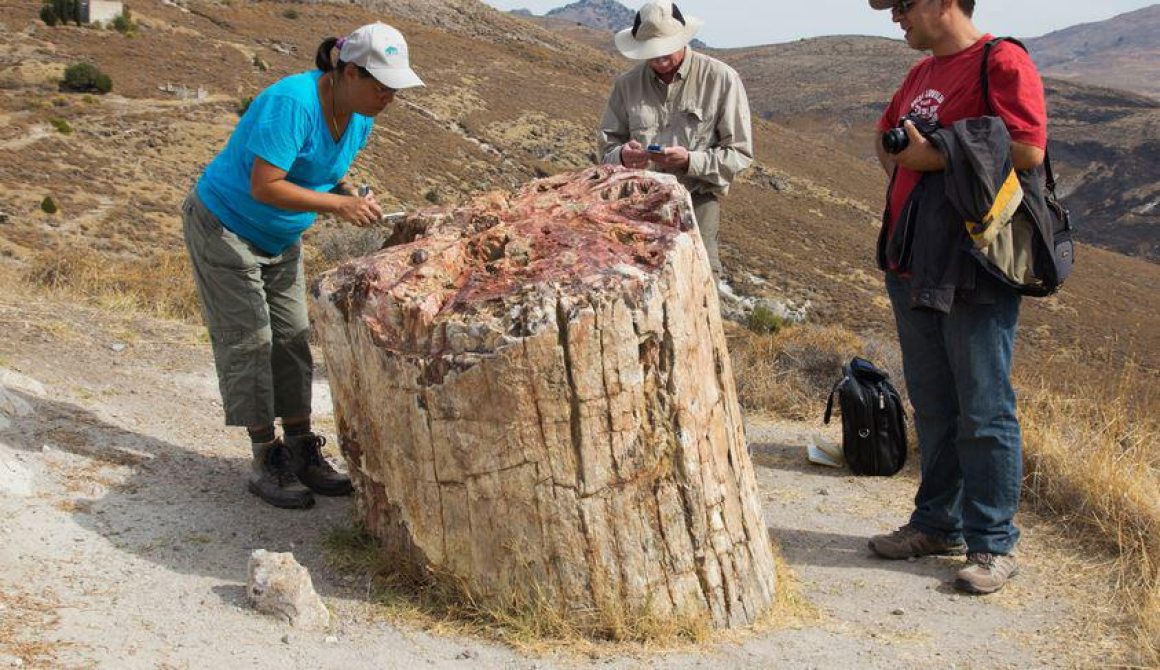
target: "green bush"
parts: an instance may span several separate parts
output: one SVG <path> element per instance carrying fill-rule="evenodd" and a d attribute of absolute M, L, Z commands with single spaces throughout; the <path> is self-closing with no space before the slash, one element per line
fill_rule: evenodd
<path fill-rule="evenodd" d="M 252 96 L 245 96 L 239 100 L 236 111 L 239 117 L 242 117 L 246 112 L 254 100 Z"/>
<path fill-rule="evenodd" d="M 136 25 L 128 15 L 128 10 L 126 7 L 125 12 L 115 17 L 112 22 L 112 27 L 120 33 L 128 35 L 136 30 Z"/>
<path fill-rule="evenodd" d="M 49 118 L 49 122 L 60 134 L 69 134 L 73 132 L 71 125 L 63 118 Z"/>
<path fill-rule="evenodd" d="M 65 69 L 64 78 L 61 83 L 61 89 L 79 92 L 92 92 L 107 93 L 112 90 L 113 85 L 110 77 L 91 64 L 83 62 L 78 62 Z"/>
<path fill-rule="evenodd" d="M 771 334 L 776 333 L 785 326 L 784 320 L 765 305 L 757 305 L 750 314 L 748 318 L 748 329 L 759 334 Z"/>
<path fill-rule="evenodd" d="M 299 18 L 299 14 L 294 8 L 290 8 L 283 11 L 282 14 L 285 18 L 293 20 Z"/>
<path fill-rule="evenodd" d="M 53 27 L 60 23 L 61 19 L 54 8 L 51 4 L 46 4 L 41 7 L 39 17 L 48 26 Z"/>
<path fill-rule="evenodd" d="M 47 24 L 51 26 L 73 22 L 78 26 L 82 25 L 81 14 L 81 0 L 45 0 L 40 13 L 40 17 Z"/>
<path fill-rule="evenodd" d="M 58 212 L 58 207 L 51 196 L 45 196 L 40 205 L 42 211 L 47 214 L 54 214 Z"/>

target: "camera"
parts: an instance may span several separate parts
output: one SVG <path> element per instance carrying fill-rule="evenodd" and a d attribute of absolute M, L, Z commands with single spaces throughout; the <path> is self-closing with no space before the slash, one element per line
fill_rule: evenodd
<path fill-rule="evenodd" d="M 905 150 L 909 144 L 909 138 L 904 127 L 904 122 L 910 120 L 921 135 L 928 136 L 940 128 L 939 123 L 924 118 L 911 113 L 901 118 L 896 127 L 882 134 L 882 144 L 885 151 L 891 154 L 897 154 Z"/>
<path fill-rule="evenodd" d="M 664 154 L 664 147 L 659 144 L 649 144 L 646 148 L 647 153 L 660 154 Z"/>

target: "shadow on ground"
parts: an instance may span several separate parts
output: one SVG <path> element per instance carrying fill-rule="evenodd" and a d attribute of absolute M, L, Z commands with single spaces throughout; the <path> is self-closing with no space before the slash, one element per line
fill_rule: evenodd
<path fill-rule="evenodd" d="M 291 553 L 314 574 L 316 587 L 325 594 L 336 590 L 318 577 L 327 574 L 321 542 L 331 528 L 350 525 L 350 498 L 329 499 L 321 496 L 312 510 L 280 510 L 262 503 L 244 489 L 249 461 L 244 438 L 239 438 L 236 459 L 198 450 L 198 445 L 182 446 L 120 428 L 77 406 L 21 393 L 20 397 L 33 407 L 32 415 L 15 421 L 3 437 L 16 450 L 44 453 L 45 468 L 62 482 L 58 508 L 71 510 L 77 524 L 106 538 L 116 548 L 181 573 L 194 574 L 245 584 L 249 554 L 256 549 Z M 232 591 L 218 593 L 230 602 L 237 594 Z"/>

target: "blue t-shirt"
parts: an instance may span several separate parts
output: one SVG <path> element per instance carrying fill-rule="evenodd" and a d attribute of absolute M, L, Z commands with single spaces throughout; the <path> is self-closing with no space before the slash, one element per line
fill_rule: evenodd
<path fill-rule="evenodd" d="M 338 143 L 332 139 L 316 85 L 323 73 L 318 70 L 289 76 L 268 87 L 254 100 L 239 121 L 225 148 L 206 168 L 197 185 L 197 193 L 205 205 L 229 230 L 270 254 L 280 253 L 295 243 L 316 218 L 316 213 L 285 210 L 258 202 L 250 195 L 251 174 L 255 158 L 260 157 L 272 165 L 287 172 L 287 180 L 299 186 L 320 192 L 330 191 L 346 173 L 357 154 L 366 144 L 373 126 L 373 118 L 354 113 Z"/>

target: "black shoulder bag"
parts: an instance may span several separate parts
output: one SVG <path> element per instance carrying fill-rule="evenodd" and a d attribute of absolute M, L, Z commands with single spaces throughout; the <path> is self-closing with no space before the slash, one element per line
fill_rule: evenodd
<path fill-rule="evenodd" d="M 908 449 L 905 427 L 905 416 L 899 394 L 889 380 L 889 375 L 864 359 L 855 356 L 848 365 L 843 366 L 842 377 L 833 387 L 826 406 L 824 422 L 829 424 L 833 408 L 834 396 L 838 395 L 843 431 L 843 455 L 852 472 L 859 475 L 890 476 L 901 470 L 905 463 Z"/>

